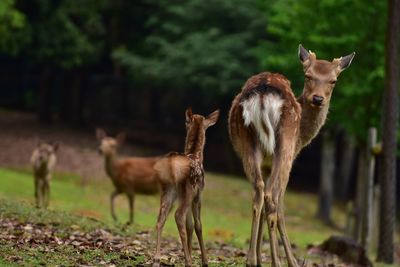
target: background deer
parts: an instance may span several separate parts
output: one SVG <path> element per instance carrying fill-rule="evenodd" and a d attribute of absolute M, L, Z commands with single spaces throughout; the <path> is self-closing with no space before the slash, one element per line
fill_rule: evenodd
<path fill-rule="evenodd" d="M 169 153 L 155 164 L 155 168 L 158 174 L 161 187 L 161 198 L 160 209 L 157 224 L 157 241 L 153 267 L 160 265 L 160 250 L 162 230 L 173 203 L 178 195 L 180 203 L 175 214 L 175 218 L 184 252 L 186 266 L 192 266 L 191 252 L 191 248 L 193 229 L 193 223 L 191 217 L 193 213 L 194 227 L 198 239 L 201 252 L 203 266 L 208 266 L 207 258 L 202 235 L 202 227 L 200 215 L 201 205 L 201 193 L 204 187 L 203 153 L 205 142 L 205 133 L 208 127 L 212 126 L 217 122 L 219 115 L 219 109 L 205 117 L 195 114 L 193 116 L 191 108 L 186 109 L 186 133 L 185 150 L 183 154 L 177 153 Z"/>
<path fill-rule="evenodd" d="M 123 142 L 125 138 L 125 133 L 119 133 L 115 139 L 106 135 L 105 131 L 101 129 L 97 129 L 96 132 L 97 137 L 100 142 L 99 151 L 104 156 L 105 164 L 105 169 L 107 174 L 113 182 L 115 189 L 111 194 L 110 201 L 111 213 L 112 217 L 116 222 L 117 218 L 115 214 L 114 203 L 115 197 L 123 192 L 127 195 L 129 203 L 129 223 L 133 223 L 134 219 L 134 201 L 136 193 L 143 194 L 156 194 L 158 191 L 158 183 L 156 177 L 156 173 L 153 167 L 159 157 L 138 157 L 118 158 L 117 153 L 117 149 Z"/>
<path fill-rule="evenodd" d="M 59 144 L 57 143 L 53 144 L 49 143 L 39 142 L 36 148 L 32 151 L 31 162 L 33 166 L 34 181 L 36 206 L 39 208 L 43 207 L 47 208 L 49 204 L 50 190 L 50 183 L 52 175 L 56 162 L 56 151 L 58 150 Z"/>
<path fill-rule="evenodd" d="M 283 75 L 266 72 L 253 76 L 245 83 L 241 91 L 233 101 L 229 117 L 229 127 L 230 137 L 235 150 L 241 158 L 247 178 L 252 182 L 254 190 L 252 213 L 252 221 L 250 245 L 247 257 L 247 266 L 261 266 L 261 249 L 263 233 L 263 223 L 266 216 L 270 239 L 272 266 L 280 266 L 276 230 L 278 228 L 284 247 L 289 267 L 298 266 L 290 245 L 285 227 L 283 207 L 283 199 L 293 161 L 302 148 L 308 144 L 317 134 L 324 123 L 327 116 L 331 95 L 337 79 L 340 73 L 349 66 L 355 53 L 331 61 L 317 60 L 315 54 L 306 50 L 300 44 L 298 53 L 305 75 L 305 81 L 302 95 L 297 100 L 290 87 L 290 83 Z M 262 173 L 261 165 L 264 162 L 271 167 L 270 173 Z"/>

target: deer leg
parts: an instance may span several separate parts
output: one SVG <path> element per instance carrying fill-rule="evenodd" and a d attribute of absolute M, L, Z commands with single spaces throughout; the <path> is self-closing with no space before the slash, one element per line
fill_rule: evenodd
<path fill-rule="evenodd" d="M 128 224 L 133 224 L 134 222 L 134 204 L 135 196 L 133 192 L 132 194 L 128 194 L 129 208 L 129 220 Z"/>
<path fill-rule="evenodd" d="M 39 180 L 35 177 L 34 185 L 35 187 L 35 195 L 36 207 L 39 208 L 40 208 L 40 204 L 39 193 L 40 195 L 39 189 L 40 191 L 39 186 Z"/>
<path fill-rule="evenodd" d="M 259 225 L 258 235 L 257 240 L 256 254 L 257 258 L 257 265 L 260 266 L 262 265 L 262 256 L 261 258 L 262 251 L 263 235 L 265 215 L 265 208 L 262 208 Z"/>
<path fill-rule="evenodd" d="M 299 266 L 293 254 L 291 246 L 286 230 L 284 215 L 284 196 L 289 178 L 290 172 L 294 158 L 295 148 L 296 145 L 295 140 L 297 139 L 292 136 L 281 136 L 279 150 L 278 154 L 279 156 L 279 179 L 280 183 L 278 195 L 274 194 L 273 196 L 274 200 L 277 204 L 277 216 L 278 228 L 285 251 L 286 256 L 289 267 L 297 267 Z M 277 192 L 276 187 L 275 187 L 273 192 Z"/>
<path fill-rule="evenodd" d="M 279 258 L 279 249 L 277 235 L 277 224 L 278 216 L 277 212 L 280 189 L 281 184 L 280 177 L 280 170 L 282 169 L 283 161 L 282 154 L 278 146 L 274 156 L 272 164 L 271 174 L 267 182 L 264 193 L 265 203 L 265 209 L 268 229 L 270 240 L 271 253 L 272 261 L 272 266 L 275 267 L 281 266 Z M 279 146 L 281 144 L 276 144 Z"/>
<path fill-rule="evenodd" d="M 252 211 L 252 222 L 250 244 L 246 262 L 246 266 L 257 266 L 256 248 L 257 250 L 257 241 L 259 229 L 259 225 L 263 206 L 264 202 L 263 194 L 264 188 L 264 183 L 261 172 L 261 153 L 258 151 L 253 151 L 248 154 L 247 158 L 243 162 L 244 169 L 249 180 L 252 181 L 254 189 Z"/>
<path fill-rule="evenodd" d="M 192 206 L 193 215 L 195 224 L 195 228 L 196 236 L 197 236 L 201 252 L 202 262 L 202 266 L 208 266 L 208 262 L 205 248 L 203 238 L 202 232 L 201 213 L 201 197 L 199 192 L 195 198 L 194 198 Z"/>
<path fill-rule="evenodd" d="M 42 208 L 44 205 L 44 183 L 43 179 L 40 179 L 39 182 L 39 206 Z"/>
<path fill-rule="evenodd" d="M 282 179 L 283 186 L 282 184 L 281 192 L 279 197 L 278 212 L 278 229 L 282 240 L 286 255 L 288 264 L 289 267 L 297 267 L 299 266 L 296 259 L 293 254 L 291 246 L 286 230 L 284 215 L 284 195 L 286 188 L 287 183 L 289 178 L 289 174 L 291 166 L 290 162 L 289 161 L 286 167 L 282 169 L 281 175 Z"/>
<path fill-rule="evenodd" d="M 186 220 L 186 225 L 187 241 L 189 253 L 191 254 L 192 250 L 192 238 L 194 229 L 192 215 L 192 211 L 189 209 L 187 213 Z"/>
<path fill-rule="evenodd" d="M 171 209 L 173 203 L 176 197 L 176 193 L 175 188 L 171 186 L 172 187 L 162 188 L 162 189 L 160 201 L 160 207 L 156 228 L 157 232 L 156 249 L 156 254 L 155 252 L 153 267 L 157 267 L 160 266 L 160 256 L 161 236 L 164 225 L 167 217 Z"/>
<path fill-rule="evenodd" d="M 180 200 L 180 204 L 175 214 L 175 219 L 179 233 L 184 252 L 185 258 L 185 266 L 192 266 L 192 260 L 191 255 L 189 252 L 189 250 L 187 242 L 186 229 L 185 230 L 186 224 L 186 220 L 187 214 L 191 206 L 194 197 L 194 193 L 191 188 L 191 184 L 187 184 L 183 186 L 181 193 Z"/>
<path fill-rule="evenodd" d="M 293 254 L 291 246 L 286 230 L 284 216 L 283 199 L 283 195 L 281 195 L 279 203 L 278 212 L 278 228 L 283 244 L 287 258 L 288 264 L 289 267 L 297 267 L 299 266 Z"/>
<path fill-rule="evenodd" d="M 46 209 L 49 205 L 50 193 L 50 189 L 49 182 L 50 184 L 50 179 L 47 179 L 47 177 L 43 184 L 44 198 L 44 206 Z"/>
<path fill-rule="evenodd" d="M 117 218 L 115 213 L 114 204 L 115 197 L 120 193 L 116 190 L 112 192 L 110 198 L 110 199 L 111 215 L 114 221 L 117 221 Z"/>

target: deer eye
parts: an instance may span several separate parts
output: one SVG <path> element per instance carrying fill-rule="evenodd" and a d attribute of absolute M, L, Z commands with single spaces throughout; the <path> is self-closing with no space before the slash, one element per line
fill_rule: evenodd
<path fill-rule="evenodd" d="M 333 80 L 329 82 L 330 84 L 334 85 L 336 82 L 336 80 Z"/>
<path fill-rule="evenodd" d="M 305 76 L 305 81 L 311 81 L 312 79 L 312 77 L 308 75 Z"/>

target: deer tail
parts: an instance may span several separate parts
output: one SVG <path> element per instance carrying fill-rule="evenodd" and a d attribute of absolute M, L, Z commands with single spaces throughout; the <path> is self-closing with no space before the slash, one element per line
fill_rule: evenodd
<path fill-rule="evenodd" d="M 244 125 L 247 127 L 252 125 L 258 136 L 259 140 L 263 147 L 266 153 L 271 155 L 274 154 L 275 147 L 276 141 L 276 133 L 282 110 L 283 100 L 279 95 L 272 93 L 268 93 L 266 94 L 253 94 L 248 98 L 242 101 L 243 112 L 242 114 L 244 121 Z"/>

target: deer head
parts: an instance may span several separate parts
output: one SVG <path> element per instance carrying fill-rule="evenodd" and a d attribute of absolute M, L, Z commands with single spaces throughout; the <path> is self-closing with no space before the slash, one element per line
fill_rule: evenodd
<path fill-rule="evenodd" d="M 332 92 L 340 73 L 350 65 L 353 59 L 355 54 L 354 52 L 346 56 L 334 59 L 332 62 L 324 60 L 318 60 L 315 53 L 308 51 L 300 44 L 298 54 L 300 60 L 303 65 L 303 69 L 305 74 L 305 79 L 303 95 L 310 106 L 317 108 L 320 108 L 329 104 Z"/>
<path fill-rule="evenodd" d="M 35 149 L 32 155 L 32 162 L 36 165 L 38 166 L 47 164 L 52 156 L 56 153 L 59 147 L 59 143 L 52 143 L 54 142 L 47 143 L 40 141 Z"/>
<path fill-rule="evenodd" d="M 197 114 L 193 114 L 190 107 L 185 111 L 186 121 L 186 132 L 185 153 L 194 153 L 199 152 L 194 150 L 197 150 L 203 146 L 205 141 L 205 133 L 208 128 L 216 123 L 218 119 L 219 115 L 219 109 L 211 113 L 206 117 Z"/>
<path fill-rule="evenodd" d="M 107 136 L 106 132 L 102 129 L 96 129 L 96 136 L 100 143 L 98 150 L 99 153 L 104 155 L 108 155 L 115 154 L 117 151 L 118 146 L 119 146 L 124 142 L 126 137 L 126 133 L 123 132 L 118 134 L 115 138 Z"/>

